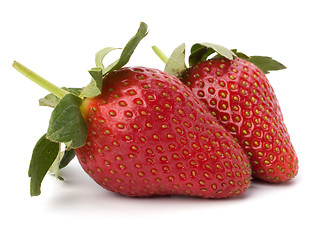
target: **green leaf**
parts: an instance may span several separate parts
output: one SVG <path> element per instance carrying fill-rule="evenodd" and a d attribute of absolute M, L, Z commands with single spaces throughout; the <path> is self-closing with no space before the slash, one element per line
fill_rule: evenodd
<path fill-rule="evenodd" d="M 28 175 L 31 179 L 30 184 L 30 192 L 31 196 L 36 196 L 40 195 L 41 191 L 41 184 L 46 174 L 51 166 L 55 160 L 59 152 L 59 143 L 53 142 L 47 139 L 45 133 L 39 140 L 36 144 L 33 151 L 31 160 L 29 168 Z"/>
<path fill-rule="evenodd" d="M 185 60 L 185 44 L 183 43 L 174 50 L 167 62 L 164 71 L 167 73 L 177 77 L 178 76 L 186 69 Z"/>
<path fill-rule="evenodd" d="M 39 106 L 46 106 L 54 108 L 58 103 L 61 100 L 58 97 L 51 93 L 40 99 L 39 100 Z M 82 89 L 80 88 L 70 88 L 62 87 L 62 89 L 67 91 L 77 96 L 79 96 L 81 92 Z"/>
<path fill-rule="evenodd" d="M 116 60 L 107 67 L 104 69 L 104 72 L 105 74 L 111 72 L 112 68 L 114 68 L 114 67 L 119 61 L 119 59 Z"/>
<path fill-rule="evenodd" d="M 121 49 L 119 48 L 118 48 L 109 47 L 105 48 L 97 52 L 95 56 L 95 61 L 96 67 L 103 69 L 105 69 L 104 65 L 103 64 L 103 60 L 106 55 L 110 52 L 114 50 Z"/>
<path fill-rule="evenodd" d="M 59 167 L 62 157 L 63 159 L 64 152 L 59 151 L 59 153 L 58 153 L 56 158 L 51 166 L 49 170 L 49 172 L 53 173 L 57 179 L 61 179 L 59 175 Z"/>
<path fill-rule="evenodd" d="M 90 84 L 87 85 L 82 91 L 80 95 L 81 98 L 86 97 L 92 98 L 100 94 L 102 90 L 102 77 L 103 79 L 102 69 L 98 67 L 96 68 L 92 68 L 89 72 L 92 77 L 91 80 Z"/>
<path fill-rule="evenodd" d="M 71 146 L 73 148 L 77 148 L 83 146 L 85 143 L 87 135 L 87 126 L 79 108 L 82 101 L 80 98 L 72 94 L 66 94 L 60 101 L 54 109 L 51 116 L 48 129 L 47 134 L 48 139 L 55 142 L 68 142 L 72 141 Z"/>
<path fill-rule="evenodd" d="M 191 53 L 189 57 L 189 65 L 190 67 L 200 62 L 205 61 L 208 57 L 210 55 L 215 52 L 214 51 L 214 50 L 203 46 L 200 44 L 194 44 L 191 49 Z"/>
<path fill-rule="evenodd" d="M 82 88 L 70 88 L 62 87 L 62 89 L 67 91 L 72 94 L 76 96 L 79 96 L 82 90 Z"/>
<path fill-rule="evenodd" d="M 241 52 L 238 52 L 237 49 L 232 49 L 231 51 L 239 58 L 246 60 L 249 60 L 251 58 L 245 54 Z"/>
<path fill-rule="evenodd" d="M 135 49 L 139 43 L 147 34 L 147 25 L 143 22 L 141 22 L 140 26 L 135 36 L 132 37 L 129 41 L 124 48 L 118 61 L 116 61 L 116 63 L 107 70 L 107 69 L 103 72 L 103 76 L 104 75 L 109 72 L 122 68 L 129 60 Z"/>
<path fill-rule="evenodd" d="M 64 153 L 63 157 L 60 162 L 59 167 L 61 169 L 67 166 L 72 160 L 75 156 L 75 152 L 74 149 L 66 149 Z"/>
<path fill-rule="evenodd" d="M 193 66 L 195 64 L 199 63 L 199 62 L 207 60 L 208 57 L 215 52 L 222 56 L 226 57 L 227 59 L 232 60 L 235 55 L 232 51 L 220 45 L 215 44 L 211 43 L 197 43 L 193 45 L 191 49 L 191 53 L 189 57 L 189 66 Z"/>
<path fill-rule="evenodd" d="M 270 57 L 262 56 L 251 56 L 249 60 L 247 60 L 253 63 L 258 67 L 266 74 L 270 72 L 271 71 L 286 69 L 286 67 L 282 64 L 275 60 Z"/>
<path fill-rule="evenodd" d="M 39 99 L 39 106 L 46 106 L 54 108 L 58 103 L 61 100 L 58 97 L 51 93 L 47 95 L 43 98 Z"/>
<path fill-rule="evenodd" d="M 232 60 L 233 58 L 233 53 L 228 49 L 220 45 L 215 44 L 211 43 L 201 43 L 201 45 L 211 49 L 222 56 L 226 57 L 227 59 Z"/>

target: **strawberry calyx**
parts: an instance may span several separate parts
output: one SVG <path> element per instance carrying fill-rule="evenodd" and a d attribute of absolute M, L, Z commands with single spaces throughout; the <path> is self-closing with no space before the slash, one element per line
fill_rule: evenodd
<path fill-rule="evenodd" d="M 241 52 L 239 52 L 235 49 L 230 50 L 223 46 L 211 43 L 197 43 L 192 45 L 188 59 L 189 67 L 191 67 L 200 62 L 208 60 L 212 58 L 220 57 L 224 57 L 230 60 L 236 58 L 240 58 L 250 62 L 254 64 L 262 70 L 267 75 L 270 71 L 281 70 L 286 68 L 284 65 L 270 57 L 264 56 L 249 56 Z M 166 57 L 164 53 L 156 46 L 151 47 L 153 50 L 162 61 L 166 64 L 164 70 L 165 72 L 178 77 L 187 69 L 185 62 L 185 44 L 181 43 L 171 54 L 170 58 Z"/>
<path fill-rule="evenodd" d="M 95 55 L 95 62 L 96 66 L 90 70 L 91 80 L 89 84 L 83 88 L 60 88 L 53 84 L 18 62 L 14 61 L 13 66 L 16 70 L 51 93 L 39 100 L 39 106 L 46 106 L 54 108 L 52 112 L 47 131 L 38 141 L 34 147 L 27 176 L 31 177 L 30 186 L 30 192 L 31 196 L 38 196 L 41 192 L 41 184 L 48 171 L 52 172 L 59 179 L 64 180 L 59 175 L 59 169 L 68 165 L 75 155 L 74 149 L 82 147 L 85 144 L 87 136 L 87 126 L 83 116 L 83 110 L 87 100 L 101 94 L 102 88 L 102 80 L 105 75 L 126 65 L 140 41 L 148 34 L 147 25 L 142 21 L 137 32 L 132 38 L 131 38 L 123 49 L 119 58 L 107 67 L 103 66 L 103 60 L 108 53 L 121 48 L 108 47 L 101 50 Z M 65 150 L 61 152 L 61 144 L 65 144 Z"/>

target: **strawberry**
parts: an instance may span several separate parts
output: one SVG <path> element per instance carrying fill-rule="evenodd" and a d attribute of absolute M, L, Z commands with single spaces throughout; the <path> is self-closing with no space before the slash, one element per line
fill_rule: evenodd
<path fill-rule="evenodd" d="M 273 70 L 278 70 L 285 67 L 268 57 L 255 56 L 250 58 L 243 54 L 236 51 L 230 51 L 220 46 L 211 44 L 195 44 L 192 49 L 192 53 L 189 60 L 192 66 L 181 72 L 179 77 L 205 105 L 211 113 L 238 142 L 248 156 L 251 164 L 253 177 L 269 182 L 284 182 L 294 177 L 298 171 L 298 159 L 290 139 L 277 98 L 271 85 L 264 73 Z M 214 52 L 220 53 L 214 58 L 207 60 L 207 56 Z M 257 63 L 263 68 L 264 72 L 253 63 Z"/>
<path fill-rule="evenodd" d="M 33 151 L 29 172 L 31 179 L 31 196 L 39 195 L 41 182 L 49 169 L 59 178 L 59 170 L 68 164 L 76 154 L 82 167 L 93 180 L 106 189 L 128 196 L 138 197 L 160 195 L 187 195 L 208 198 L 224 198 L 239 195 L 246 191 L 250 184 L 251 170 L 247 156 L 231 135 L 208 113 L 207 109 L 189 89 L 177 78 L 158 70 L 141 67 L 124 67 L 138 43 L 146 34 L 146 24 L 141 24 L 139 31 L 128 43 L 122 52 L 121 57 L 106 69 L 102 63 L 104 56 L 115 48 L 105 48 L 96 54 L 96 68 L 91 69 L 90 73 L 92 77 L 91 83 L 84 88 L 58 88 L 22 65 L 14 61 L 13 65 L 17 70 L 52 93 L 40 100 L 39 104 L 54 107 L 47 132 L 38 141 Z M 61 143 L 66 144 L 65 151 L 60 152 Z"/>
<path fill-rule="evenodd" d="M 138 67 L 136 68 L 124 68 L 108 74 L 103 81 L 104 86 L 101 95 L 83 102 L 81 108 L 88 127 L 88 136 L 85 146 L 76 149 L 76 153 L 83 168 L 98 184 L 109 190 L 129 196 L 143 196 L 175 194 L 198 196 L 206 198 L 219 198 L 228 197 L 242 193 L 247 189 L 249 182 L 249 161 L 237 143 L 207 112 L 205 108 L 189 90 L 176 78 L 157 70 Z"/>

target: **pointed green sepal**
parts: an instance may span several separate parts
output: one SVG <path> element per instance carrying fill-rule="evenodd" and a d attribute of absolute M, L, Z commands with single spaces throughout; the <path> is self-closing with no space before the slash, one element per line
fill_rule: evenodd
<path fill-rule="evenodd" d="M 216 53 L 227 58 L 227 59 L 232 60 L 235 56 L 235 54 L 230 50 L 220 45 L 215 44 L 211 43 L 197 43 L 193 45 L 191 49 L 191 53 L 189 57 L 189 66 L 192 66 L 197 63 L 203 61 L 205 61 L 211 54 Z"/>
<path fill-rule="evenodd" d="M 46 106 L 48 107 L 55 108 L 56 106 L 60 100 L 61 99 L 51 93 L 40 99 L 39 100 L 39 106 Z M 74 96 L 79 96 L 81 93 L 82 89 L 80 88 L 69 88 L 64 87 L 60 88 L 70 93 L 76 95 Z"/>
<path fill-rule="evenodd" d="M 107 70 L 103 73 L 104 75 L 108 73 L 121 68 L 128 63 L 129 60 L 134 51 L 139 43 L 148 33 L 147 28 L 148 30 L 148 26 L 143 22 L 141 22 L 140 26 L 136 34 L 131 38 L 123 49 L 123 50 L 120 57 L 114 64 L 110 66 L 108 70 L 106 69 Z"/>
<path fill-rule="evenodd" d="M 87 126 L 83 117 L 80 110 L 82 99 L 72 94 L 66 94 L 60 101 L 54 109 L 51 116 L 47 133 L 47 138 L 52 141 L 57 142 L 71 142 L 71 148 L 77 148 L 83 146 L 85 143 L 87 135 Z"/>
<path fill-rule="evenodd" d="M 270 57 L 262 56 L 251 56 L 249 60 L 248 58 L 248 61 L 254 64 L 258 67 L 266 74 L 267 74 L 271 71 L 286 69 L 286 66 L 275 60 Z"/>
<path fill-rule="evenodd" d="M 59 152 L 59 143 L 50 141 L 46 137 L 45 133 L 38 141 L 35 146 L 32 155 L 28 172 L 28 176 L 31 178 L 30 183 L 30 196 L 36 196 L 40 195 L 41 191 L 41 184 L 46 174 L 52 165 L 56 158 Z"/>
<path fill-rule="evenodd" d="M 120 48 L 107 47 L 97 52 L 95 56 L 95 60 L 96 68 L 92 68 L 89 72 L 92 77 L 91 81 L 82 91 L 80 95 L 81 98 L 87 97 L 92 98 L 100 94 L 102 89 L 102 80 L 103 76 L 117 69 L 121 68 L 126 64 L 127 64 L 131 56 L 139 43 L 147 34 L 147 26 L 145 23 L 141 22 L 140 26 L 137 32 L 128 42 L 124 48 L 119 58 L 112 63 L 108 67 L 104 67 L 103 61 L 106 55 L 112 51 Z"/>
<path fill-rule="evenodd" d="M 65 167 L 72 161 L 76 154 L 75 155 L 75 150 L 73 149 L 66 149 L 64 152 L 63 158 L 61 160 L 59 165 L 59 169 L 61 169 Z"/>
<path fill-rule="evenodd" d="M 103 69 L 105 69 L 104 65 L 103 64 L 103 60 L 108 53 L 114 50 L 121 49 L 119 48 L 107 47 L 97 52 L 95 56 L 95 61 L 96 67 Z"/>
<path fill-rule="evenodd" d="M 59 153 L 58 153 L 56 158 L 51 166 L 49 170 L 49 172 L 55 175 L 56 179 L 62 179 L 59 175 L 59 166 L 64 154 L 64 152 L 61 152 L 59 149 Z"/>
<path fill-rule="evenodd" d="M 167 59 L 166 65 L 164 71 L 167 73 L 177 77 L 186 69 L 185 60 L 185 44 L 183 43 L 175 49 L 168 60 Z"/>
<path fill-rule="evenodd" d="M 245 60 L 249 60 L 251 58 L 245 54 L 241 52 L 237 52 L 239 51 L 236 49 L 231 49 L 231 50 L 237 57 Z"/>
<path fill-rule="evenodd" d="M 102 69 L 98 67 L 97 68 L 93 68 L 90 70 L 89 71 L 90 75 L 92 76 L 91 81 L 82 91 L 80 95 L 81 98 L 87 97 L 90 98 L 94 97 L 100 94 L 102 90 L 102 80 L 103 76 Z"/>
<path fill-rule="evenodd" d="M 45 106 L 53 108 L 57 105 L 60 100 L 58 97 L 51 93 L 49 94 L 44 97 L 40 99 L 39 100 L 39 106 Z"/>

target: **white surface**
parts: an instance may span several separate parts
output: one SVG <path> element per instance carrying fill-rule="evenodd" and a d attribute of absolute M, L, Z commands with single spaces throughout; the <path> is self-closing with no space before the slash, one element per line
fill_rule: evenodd
<path fill-rule="evenodd" d="M 322 177 L 324 164 L 323 149 L 323 60 L 323 24 L 322 1 L 234 1 L 109 1 L 29 1 L 2 1 L 0 5 L 1 42 L 0 46 L 1 86 L 0 100 L 2 108 L 0 120 L 1 144 L 1 235 L 8 239 L 181 239 L 291 239 L 295 238 L 322 239 L 324 235 L 322 230 L 323 202 Z M 59 86 L 79 87 L 87 84 L 90 79 L 87 72 L 94 64 L 94 55 L 99 49 L 109 46 L 122 47 L 136 31 L 141 20 L 148 24 L 150 33 L 140 44 L 128 65 L 140 65 L 162 69 L 163 65 L 149 47 L 156 44 L 169 55 L 174 48 L 183 42 L 187 42 L 187 47 L 196 42 L 212 42 L 241 50 L 250 55 L 268 55 L 287 65 L 287 70 L 270 74 L 269 78 L 275 89 L 283 111 L 286 123 L 299 158 L 300 170 L 298 176 L 288 184 L 276 185 L 253 182 L 248 192 L 239 198 L 223 200 L 208 200 L 179 197 L 170 197 L 147 199 L 132 199 L 113 194 L 100 188 L 82 171 L 76 159 L 62 172 L 65 182 L 57 181 L 53 176 L 45 176 L 40 197 L 30 197 L 27 171 L 32 150 L 35 143 L 46 130 L 51 109 L 38 107 L 38 99 L 47 93 L 15 71 L 11 66 L 13 60 L 17 60 Z"/>

